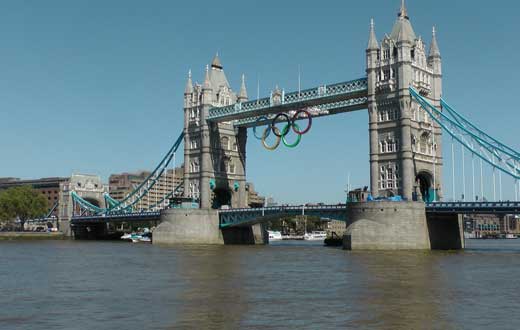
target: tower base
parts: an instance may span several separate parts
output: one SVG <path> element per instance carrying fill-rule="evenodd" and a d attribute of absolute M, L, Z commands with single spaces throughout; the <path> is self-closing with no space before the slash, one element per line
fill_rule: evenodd
<path fill-rule="evenodd" d="M 247 245 L 267 243 L 265 232 L 262 225 L 259 224 L 251 226 L 220 229 L 218 211 L 210 209 L 168 209 L 161 212 L 161 224 L 154 231 L 152 240 L 153 244 L 168 245 L 175 245 L 180 244 L 184 245 L 193 244 L 209 245 L 242 244 Z"/>
<path fill-rule="evenodd" d="M 360 203 L 350 203 L 347 207 L 347 231 L 343 238 L 343 248 L 350 250 L 419 250 L 442 249 L 464 249 L 464 244 L 460 221 L 457 215 L 447 216 L 442 218 L 436 217 L 427 217 L 424 203 L 418 202 L 364 202 Z"/>

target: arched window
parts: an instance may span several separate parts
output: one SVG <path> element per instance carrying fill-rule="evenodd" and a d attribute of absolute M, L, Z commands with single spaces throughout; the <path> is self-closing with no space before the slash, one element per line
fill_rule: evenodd
<path fill-rule="evenodd" d="M 426 154 L 427 153 L 428 143 L 428 133 L 425 133 L 421 135 L 420 140 L 420 149 L 419 147 L 420 153 Z"/>
<path fill-rule="evenodd" d="M 229 138 L 227 137 L 222 137 L 221 140 L 221 145 L 222 149 L 227 150 L 229 150 Z"/>

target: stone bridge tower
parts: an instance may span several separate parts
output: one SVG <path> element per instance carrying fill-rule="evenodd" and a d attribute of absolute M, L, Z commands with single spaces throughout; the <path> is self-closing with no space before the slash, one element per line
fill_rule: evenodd
<path fill-rule="evenodd" d="M 434 29 L 429 51 L 421 37 L 417 37 L 410 21 L 404 1 L 402 0 L 401 8 L 390 35 L 386 34 L 379 45 L 376 35 L 373 21 L 371 21 L 369 40 L 367 50 L 368 102 L 370 142 L 370 167 L 371 191 L 374 196 L 385 196 L 400 195 L 406 198 L 429 201 L 441 198 L 442 168 L 441 129 L 417 103 L 411 100 L 408 87 L 412 86 L 416 89 L 433 104 L 440 109 L 440 100 L 442 93 L 442 79 L 441 58 Z"/>
<path fill-rule="evenodd" d="M 247 132 L 246 128 L 235 129 L 232 123 L 208 123 L 206 119 L 210 108 L 218 106 L 224 106 L 247 101 L 247 93 L 243 76 L 240 90 L 238 94 L 233 92 L 228 82 L 220 60 L 217 54 L 213 60 L 211 66 L 207 66 L 204 81 L 202 85 L 197 84 L 193 85 L 190 71 L 184 94 L 184 130 L 185 134 L 184 147 L 184 196 L 198 199 L 201 208 L 218 208 L 225 204 L 235 208 L 246 206 L 245 174 L 246 162 L 246 150 Z"/>

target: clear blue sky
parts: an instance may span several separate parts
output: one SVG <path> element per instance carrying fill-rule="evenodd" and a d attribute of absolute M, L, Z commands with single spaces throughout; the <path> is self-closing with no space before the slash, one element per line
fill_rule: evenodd
<path fill-rule="evenodd" d="M 95 173 L 106 179 L 111 173 L 152 168 L 182 130 L 183 91 L 188 69 L 193 69 L 194 80 L 202 81 L 204 67 L 218 50 L 232 88 L 238 89 L 242 72 L 246 75 L 250 97 L 256 96 L 256 82 L 259 77 L 261 94 L 265 97 L 276 84 L 288 90 L 296 89 L 298 64 L 302 71 L 302 87 L 308 87 L 362 77 L 365 69 L 365 52 L 370 17 L 375 19 L 378 38 L 391 31 L 399 6 L 399 0 L 331 1 L 254 1 L 213 1 L 57 0 L 37 1 L 3 0 L 0 7 L 0 176 L 31 178 L 51 176 L 69 176 L 72 172 Z M 446 0 L 430 1 L 407 0 L 408 10 L 416 32 L 430 43 L 432 25 L 436 25 L 444 72 L 444 98 L 494 136 L 517 148 L 520 110 L 514 99 L 519 95 L 518 41 L 520 5 L 515 1 Z M 334 202 L 343 200 L 347 174 L 351 172 L 353 186 L 368 185 L 368 128 L 366 111 L 318 119 L 297 149 L 281 148 L 275 152 L 267 152 L 249 133 L 247 178 L 254 182 L 260 192 L 285 202 L 317 201 Z M 511 182 L 504 180 L 504 195 L 512 193 Z M 450 162 L 446 160 L 445 180 L 451 180 Z M 450 185 L 445 185 L 445 193 L 450 194 Z"/>

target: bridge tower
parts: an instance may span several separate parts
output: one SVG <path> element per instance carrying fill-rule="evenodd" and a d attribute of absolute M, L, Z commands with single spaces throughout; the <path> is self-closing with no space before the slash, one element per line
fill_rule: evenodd
<path fill-rule="evenodd" d="M 371 191 L 374 196 L 387 196 L 400 195 L 411 200 L 439 200 L 442 196 L 442 169 L 441 128 L 429 118 L 427 113 L 415 102 L 410 99 L 409 86 L 414 87 L 440 109 L 440 100 L 442 93 L 442 77 L 441 58 L 434 28 L 429 53 L 421 37 L 417 37 L 410 21 L 404 1 L 402 0 L 401 8 L 390 35 L 386 34 L 379 45 L 376 35 L 373 20 L 371 21 L 368 46 L 366 52 L 367 63 L 370 148 L 370 167 Z"/>
<path fill-rule="evenodd" d="M 247 132 L 246 128 L 235 129 L 232 123 L 210 123 L 206 121 L 209 109 L 216 106 L 224 106 L 244 102 L 248 99 L 244 76 L 242 76 L 242 84 L 238 94 L 234 93 L 230 87 L 217 53 L 209 67 L 207 65 L 203 85 L 193 84 L 190 71 L 184 94 L 184 131 L 185 135 L 184 148 L 184 196 L 198 199 L 202 209 L 217 208 L 223 205 L 228 205 L 232 207 L 245 207 L 246 201 L 245 178 Z"/>

